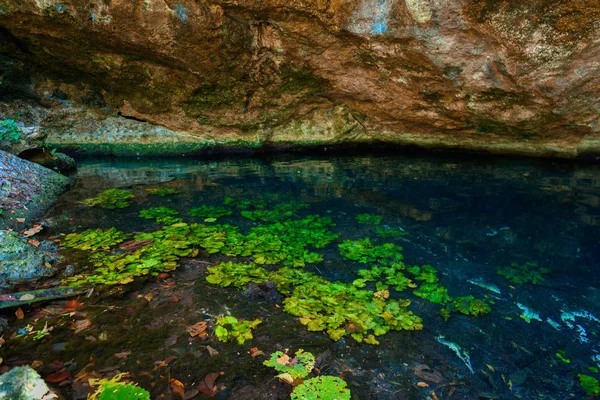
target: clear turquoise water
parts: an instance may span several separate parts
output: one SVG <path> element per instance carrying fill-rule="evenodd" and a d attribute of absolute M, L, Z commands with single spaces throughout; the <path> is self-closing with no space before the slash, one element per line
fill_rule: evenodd
<path fill-rule="evenodd" d="M 353 216 L 364 212 L 383 216 L 382 224 L 403 228 L 408 234 L 402 238 L 386 240 L 402 245 L 406 263 L 434 265 L 451 295 L 473 295 L 493 303 L 491 313 L 479 318 L 455 315 L 446 323 L 439 315 L 440 307 L 410 295 L 412 311 L 423 318 L 424 331 L 392 332 L 380 337 L 380 346 L 361 345 L 348 338 L 333 342 L 321 332 L 307 332 L 293 316 L 283 313 L 274 302 L 250 299 L 237 290 L 210 286 L 204 280 L 206 263 L 219 262 L 219 257 L 187 261 L 166 281 L 149 280 L 91 298 L 90 309 L 117 305 L 109 311 L 98 313 L 87 336 L 108 332 L 107 342 L 93 341 L 59 328 L 44 342 L 18 349 L 20 357 L 39 358 L 59 342 L 66 350 L 51 353 L 59 360 L 75 359 L 74 376 L 92 356 L 96 369 L 118 366 L 157 396 L 168 391 L 168 376 L 182 381 L 189 388 L 199 383 L 208 372 L 225 372 L 218 382 L 225 386 L 216 397 L 236 399 L 288 398 L 289 388 L 273 379 L 273 371 L 261 365 L 262 357 L 251 358 L 247 353 L 251 346 L 268 353 L 284 348 L 303 348 L 320 357 L 322 373 L 343 376 L 357 399 L 428 399 L 433 391 L 439 399 L 516 398 L 570 399 L 584 397 L 576 376 L 581 373 L 600 377 L 589 369 L 600 365 L 600 290 L 598 274 L 600 255 L 600 166 L 592 165 L 488 158 L 460 159 L 444 157 L 372 155 L 368 156 L 324 157 L 278 156 L 270 158 L 205 160 L 187 159 L 81 159 L 78 180 L 74 188 L 61 199 L 48 218 L 53 226 L 48 236 L 114 226 L 128 232 L 154 230 L 157 226 L 137 216 L 141 209 L 165 204 L 182 212 L 202 204 L 219 205 L 225 196 L 243 199 L 270 198 L 305 201 L 312 206 L 308 212 L 332 217 L 342 238 L 321 251 L 326 261 L 305 268 L 331 280 L 352 281 L 361 266 L 341 258 L 336 247 L 341 240 L 370 237 L 380 243 L 371 226 L 357 224 Z M 228 312 L 239 317 L 264 319 L 252 342 L 244 346 L 190 340 L 184 331 L 187 326 Z M 81 201 L 113 186 L 141 192 L 146 184 L 178 187 L 182 193 L 165 197 L 139 196 L 132 207 L 121 210 L 105 210 L 81 205 Z M 541 285 L 513 285 L 495 271 L 512 263 L 535 262 L 551 271 Z M 254 223 L 235 214 L 218 221 L 250 228 Z M 423 363 L 441 375 L 434 379 L 417 371 Z M 84 262 L 65 250 L 66 262 L 80 268 Z M 155 368 L 155 362 L 174 355 L 178 357 L 166 367 Z M 221 352 L 211 359 L 203 349 L 207 344 Z M 115 358 L 113 353 L 131 350 L 131 355 L 125 360 Z M 525 306 L 534 318 L 527 322 L 522 316 Z M 556 355 L 560 350 L 571 363 L 564 363 Z M 155 297 L 149 303 L 141 297 L 150 293 Z M 478 281 L 498 289 L 498 293 L 485 288 Z M 182 298 L 178 303 L 169 300 L 173 295 Z M 416 383 L 425 381 L 430 386 L 421 388 Z M 463 360 L 450 346 L 456 345 Z M 175 336 L 175 344 L 164 342 Z"/>

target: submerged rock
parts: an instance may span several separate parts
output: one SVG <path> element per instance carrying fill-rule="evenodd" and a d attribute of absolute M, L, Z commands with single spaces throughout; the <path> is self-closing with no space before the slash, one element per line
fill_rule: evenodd
<path fill-rule="evenodd" d="M 36 371 L 28 366 L 23 367 L 16 367 L 4 374 L 0 376 L 0 400 L 47 400 L 56 399 L 57 397 L 48 387 L 44 381 Z"/>
<path fill-rule="evenodd" d="M 281 299 L 281 295 L 277 289 L 276 283 L 270 281 L 266 281 L 258 284 L 254 283 L 249 283 L 245 291 L 244 290 L 244 295 L 250 299 L 256 300 L 260 300 L 272 302 L 278 301 Z"/>
<path fill-rule="evenodd" d="M 54 268 L 47 266 L 58 261 L 58 257 L 56 253 L 56 247 L 53 243 L 46 241 L 42 242 L 39 247 L 34 246 L 19 238 L 14 232 L 10 231 L 0 230 L 0 273 L 0 287 L 2 287 L 37 280 L 44 277 L 52 276 L 55 272 Z"/>

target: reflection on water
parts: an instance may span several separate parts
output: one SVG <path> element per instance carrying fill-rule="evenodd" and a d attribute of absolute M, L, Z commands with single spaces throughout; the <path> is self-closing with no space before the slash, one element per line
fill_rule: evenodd
<path fill-rule="evenodd" d="M 492 313 L 482 318 L 454 316 L 446 323 L 439 315 L 439 307 L 415 298 L 410 308 L 424 320 L 424 331 L 389 333 L 381 338 L 381 346 L 369 346 L 344 339 L 336 343 L 317 333 L 306 332 L 291 316 L 228 289 L 206 287 L 202 275 L 195 277 L 194 308 L 185 312 L 216 314 L 225 310 L 249 318 L 271 313 L 264 323 L 267 327 L 253 344 L 268 353 L 278 346 L 307 349 L 327 360 L 324 369 L 331 375 L 342 374 L 358 398 L 397 399 L 433 398 L 432 389 L 439 398 L 467 399 L 486 398 L 565 399 L 583 396 L 576 378 L 577 373 L 594 374 L 591 369 L 600 365 L 600 320 L 600 290 L 597 270 L 600 257 L 600 167 L 592 165 L 554 164 L 512 160 L 466 160 L 405 156 L 299 157 L 283 156 L 270 159 L 199 160 L 183 159 L 128 160 L 112 159 L 90 159 L 80 162 L 77 186 L 61 200 L 49 219 L 54 222 L 53 234 L 114 226 L 126 231 L 144 231 L 152 228 L 136 214 L 141 209 L 163 204 L 184 211 L 202 204 L 220 205 L 224 197 L 255 198 L 268 195 L 311 203 L 311 212 L 332 217 L 344 239 L 356 239 L 371 235 L 373 231 L 355 223 L 354 214 L 367 213 L 383 216 L 383 224 L 404 229 L 409 234 L 395 241 L 404 247 L 404 257 L 408 264 L 432 264 L 451 293 L 472 294 L 492 303 Z M 248 363 L 232 346 L 223 361 L 202 358 L 202 366 L 175 365 L 171 373 L 185 370 L 189 381 L 200 379 L 209 371 L 224 370 L 227 383 L 222 398 L 269 398 L 259 390 L 269 378 L 269 371 L 254 363 L 251 372 L 238 365 Z M 183 192 L 175 196 L 156 198 L 139 196 L 131 209 L 112 211 L 83 207 L 80 201 L 110 187 L 134 187 L 168 182 Z M 512 285 L 495 271 L 512 263 L 535 262 L 551 271 L 542 285 Z M 359 265 L 340 258 L 335 243 L 324 250 L 327 262 L 306 268 L 332 279 L 354 280 Z M 253 223 L 232 215 L 231 222 L 248 227 Z M 423 372 L 424 364 L 436 372 L 435 379 Z M 556 356 L 558 351 L 570 360 L 568 364 Z M 145 310 L 159 320 L 159 311 Z M 425 379 L 429 387 L 415 385 Z M 197 351 L 188 347 L 178 354 Z M 207 299 L 203 290 L 210 290 L 211 299 Z"/>

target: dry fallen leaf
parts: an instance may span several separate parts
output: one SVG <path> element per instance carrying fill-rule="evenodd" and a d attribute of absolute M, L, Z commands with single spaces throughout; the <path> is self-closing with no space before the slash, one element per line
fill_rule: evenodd
<path fill-rule="evenodd" d="M 276 361 L 278 364 L 287 365 L 287 364 L 290 359 L 290 357 L 286 354 L 285 354 L 281 357 L 276 359 Z"/>
<path fill-rule="evenodd" d="M 182 398 L 184 396 L 185 392 L 185 387 L 183 383 L 176 379 L 172 379 L 171 378 L 170 383 L 171 388 L 175 394 Z"/>
<path fill-rule="evenodd" d="M 215 356 L 219 354 L 219 352 L 210 346 L 206 346 L 206 350 L 209 352 L 210 357 L 211 357 Z"/>
<path fill-rule="evenodd" d="M 24 318 L 24 314 L 23 310 L 20 307 L 16 310 L 15 314 L 17 318 L 21 320 L 22 319 Z"/>
<path fill-rule="evenodd" d="M 16 221 L 21 223 L 25 222 L 26 219 L 24 218 L 16 218 Z"/>
<path fill-rule="evenodd" d="M 71 323 L 71 329 L 75 331 L 74 333 L 78 333 L 83 331 L 87 329 L 92 325 L 91 321 L 87 320 L 88 319 L 84 319 L 82 320 L 78 320 Z"/>
<path fill-rule="evenodd" d="M 125 350 L 125 351 L 117 353 L 114 354 L 114 356 L 120 359 L 126 359 L 131 353 L 131 351 L 129 350 Z"/>
<path fill-rule="evenodd" d="M 61 372 L 56 372 L 49 375 L 45 378 L 43 379 L 47 382 L 52 383 L 58 383 L 70 378 L 71 374 L 67 371 L 59 371 Z"/>
<path fill-rule="evenodd" d="M 199 335 L 203 336 L 205 335 L 202 335 L 206 330 L 208 326 L 208 322 L 199 322 L 191 326 L 186 329 L 189 333 L 191 337 L 194 337 Z"/>
<path fill-rule="evenodd" d="M 119 247 L 120 249 L 125 250 L 131 251 L 136 250 L 152 242 L 154 240 L 152 239 L 146 239 L 148 240 L 143 240 L 137 241 L 133 240 L 122 243 Z"/>
<path fill-rule="evenodd" d="M 23 234 L 25 237 L 29 237 L 34 235 L 40 232 L 43 228 L 41 225 L 37 224 L 36 223 L 33 227 L 23 232 Z"/>
<path fill-rule="evenodd" d="M 261 355 L 265 354 L 257 348 L 255 347 L 250 349 L 249 353 L 253 358 L 260 355 Z"/>
<path fill-rule="evenodd" d="M 35 360 L 30 364 L 31 368 L 36 369 L 42 366 L 43 364 L 43 362 L 39 360 Z"/>
<path fill-rule="evenodd" d="M 33 239 L 29 239 L 28 242 L 30 244 L 36 247 L 39 247 L 40 244 L 42 244 L 38 241 Z"/>
<path fill-rule="evenodd" d="M 198 389 L 192 388 L 185 392 L 183 396 L 183 400 L 189 400 L 198 395 L 200 392 Z"/>
<path fill-rule="evenodd" d="M 427 383 L 423 382 L 418 382 L 417 385 L 419 387 L 423 387 L 421 388 L 428 387 L 430 386 Z"/>

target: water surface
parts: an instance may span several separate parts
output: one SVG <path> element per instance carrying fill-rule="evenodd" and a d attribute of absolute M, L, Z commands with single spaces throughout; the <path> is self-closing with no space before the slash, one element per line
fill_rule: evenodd
<path fill-rule="evenodd" d="M 302 348 L 318 356 L 320 373 L 344 377 L 356 399 L 492 398 L 555 399 L 583 398 L 584 394 L 576 377 L 581 373 L 599 377 L 592 369 L 599 367 L 600 292 L 597 261 L 600 256 L 600 167 L 593 165 L 498 159 L 457 159 L 446 157 L 372 155 L 368 156 L 324 157 L 279 156 L 267 159 L 86 159 L 80 161 L 78 179 L 73 189 L 62 197 L 47 219 L 53 226 L 46 234 L 54 237 L 91 228 L 116 228 L 129 233 L 159 229 L 154 222 L 138 217 L 139 210 L 163 205 L 178 210 L 187 222 L 200 222 L 186 216 L 187 210 L 202 205 L 221 205 L 225 198 L 306 202 L 311 208 L 298 212 L 294 219 L 313 213 L 332 218 L 341 237 L 321 251 L 325 261 L 304 267 L 332 281 L 352 282 L 363 265 L 342 258 L 336 246 L 344 240 L 369 237 L 376 243 L 392 242 L 403 247 L 404 261 L 411 265 L 429 264 L 438 270 L 441 282 L 453 296 L 473 295 L 491 304 L 492 312 L 479 318 L 454 313 L 446 323 L 439 314 L 441 307 L 407 293 L 412 311 L 423 319 L 424 330 L 391 332 L 379 337 L 378 347 L 356 342 L 348 336 L 335 343 L 322 332 L 309 332 L 292 316 L 283 312 L 279 302 L 250 298 L 234 288 L 221 288 L 205 282 L 206 268 L 228 258 L 216 255 L 181 260 L 180 268 L 164 280 L 153 278 L 99 291 L 86 300 L 86 317 L 92 321 L 92 327 L 76 334 L 64 321 L 52 320 L 57 328 L 43 341 L 20 343 L 6 362 L 41 359 L 66 363 L 75 377 L 83 368 L 100 375 L 116 371 L 130 371 L 134 379 L 157 396 L 170 396 L 169 379 L 176 378 L 189 388 L 198 384 L 209 372 L 223 372 L 217 397 L 236 399 L 288 398 L 289 387 L 273 379 L 274 371 L 261 365 L 264 357 L 249 357 L 248 350 L 255 346 L 267 355 L 276 350 Z M 219 343 L 214 336 L 203 342 L 189 337 L 185 329 L 196 322 L 227 314 L 263 321 L 249 344 Z M 81 201 L 112 187 L 130 189 L 137 195 L 134 204 L 127 209 L 109 210 L 84 206 Z M 498 267 L 534 262 L 550 271 L 541 284 L 514 284 L 497 274 Z M 357 224 L 354 216 L 364 213 L 380 215 L 383 225 L 403 228 L 408 234 L 397 239 L 383 239 L 374 234 L 374 226 Z M 89 267 L 79 252 L 64 250 L 64 265 L 71 264 L 78 270 Z M 235 213 L 217 222 L 239 225 L 244 232 L 258 224 Z M 163 197 L 144 195 L 144 187 L 174 187 L 181 193 Z M 86 392 L 79 381 L 62 388 L 68 394 Z M 219 355 L 210 357 L 206 345 L 218 350 Z"/>

